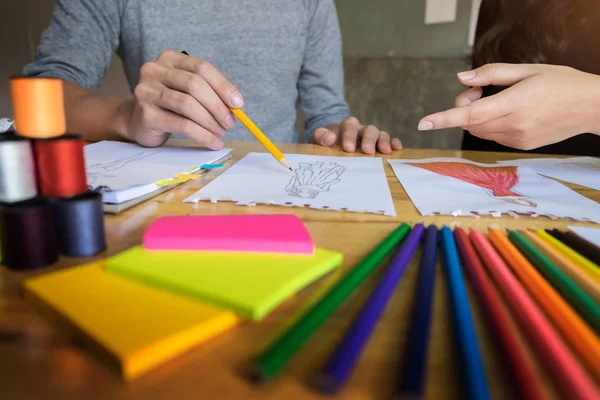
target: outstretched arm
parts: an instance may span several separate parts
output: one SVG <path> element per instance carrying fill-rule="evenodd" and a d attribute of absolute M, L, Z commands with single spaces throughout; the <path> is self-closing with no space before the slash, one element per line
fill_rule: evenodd
<path fill-rule="evenodd" d="M 528 150 L 559 142 L 582 133 L 600 133 L 600 76 L 586 73 L 568 67 L 533 64 L 489 64 L 472 71 L 463 72 L 458 75 L 460 82 L 473 87 L 456 98 L 455 108 L 424 117 L 419 124 L 419 129 L 424 131 L 458 127 L 462 127 L 475 136 L 518 149 Z M 483 99 L 481 87 L 490 85 L 510 87 L 497 94 Z"/>

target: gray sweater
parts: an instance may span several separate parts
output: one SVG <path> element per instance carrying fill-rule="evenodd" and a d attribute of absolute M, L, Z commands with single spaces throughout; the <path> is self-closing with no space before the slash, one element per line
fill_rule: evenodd
<path fill-rule="evenodd" d="M 299 100 L 304 116 L 308 140 L 316 128 L 343 121 L 348 115 L 348 107 L 344 97 L 344 82 L 341 38 L 334 0 L 56 0 L 51 22 L 42 37 L 35 61 L 24 68 L 24 75 L 57 77 L 90 89 L 96 89 L 101 82 L 115 53 L 123 60 L 126 75 L 132 92 L 139 79 L 140 69 L 145 62 L 154 60 L 166 49 L 185 50 L 191 55 L 211 62 L 233 83 L 240 89 L 245 101 L 244 111 L 274 142 L 298 142 L 296 123 L 296 105 Z M 254 136 L 238 123 L 223 139 L 228 140 L 254 140 Z"/>

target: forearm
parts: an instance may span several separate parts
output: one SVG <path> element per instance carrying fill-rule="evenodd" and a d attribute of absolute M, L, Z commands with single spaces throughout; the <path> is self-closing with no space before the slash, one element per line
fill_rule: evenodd
<path fill-rule="evenodd" d="M 82 135 L 84 139 L 89 141 L 112 140 L 130 140 L 127 129 L 133 106 L 132 96 L 117 96 L 101 95 L 64 80 L 64 98 L 67 127 L 68 132 Z"/>
<path fill-rule="evenodd" d="M 587 107 L 584 107 L 592 111 L 590 117 L 592 119 L 592 129 L 589 131 L 592 133 L 600 136 L 600 76 L 594 76 L 595 80 L 595 83 L 593 91 L 594 95 L 594 102 Z"/>

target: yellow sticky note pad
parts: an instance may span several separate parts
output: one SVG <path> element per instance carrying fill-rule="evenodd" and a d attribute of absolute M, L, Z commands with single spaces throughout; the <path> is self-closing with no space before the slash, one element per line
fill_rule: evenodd
<path fill-rule="evenodd" d="M 229 309 L 245 317 L 255 320 L 260 320 L 281 303 L 308 284 L 341 265 L 344 257 L 339 253 L 317 248 L 314 256 L 296 255 L 201 252 L 149 251 L 137 246 L 106 260 L 106 271 L 125 276 L 138 281 L 180 294 L 185 297 L 210 302 L 218 306 Z"/>
<path fill-rule="evenodd" d="M 237 325 L 242 320 L 234 313 L 137 283 L 106 272 L 101 263 L 93 263 L 70 269 L 56 272 L 26 280 L 24 285 L 27 299 L 42 311 L 60 321 L 65 328 L 75 328 L 76 333 L 84 333 L 95 349 L 100 349 L 103 356 L 108 356 L 109 360 L 119 368 L 123 377 L 128 380 L 138 377 L 160 364 Z"/>

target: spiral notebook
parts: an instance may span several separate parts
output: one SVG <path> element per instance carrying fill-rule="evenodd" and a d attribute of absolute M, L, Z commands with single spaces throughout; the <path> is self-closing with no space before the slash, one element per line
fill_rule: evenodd
<path fill-rule="evenodd" d="M 230 158 L 231 149 L 224 149 L 215 151 L 193 147 L 164 146 L 155 148 L 148 148 L 132 143 L 109 141 L 103 141 L 88 145 L 84 148 L 87 178 L 90 190 L 102 193 L 102 197 L 106 212 L 119 212 L 149 198 L 162 193 L 186 181 L 185 179 L 172 179 L 176 174 L 202 174 L 208 170 L 202 166 L 212 164 L 221 163 Z"/>

